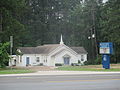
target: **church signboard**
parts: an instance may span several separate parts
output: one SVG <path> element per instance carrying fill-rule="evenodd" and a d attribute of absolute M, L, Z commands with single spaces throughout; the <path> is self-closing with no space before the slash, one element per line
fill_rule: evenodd
<path fill-rule="evenodd" d="M 112 54 L 113 52 L 113 43 L 111 42 L 103 42 L 101 43 L 100 44 L 100 54 Z"/>
<path fill-rule="evenodd" d="M 102 53 L 102 62 L 103 68 L 108 69 L 110 69 L 110 54 L 113 54 L 113 43 L 111 42 L 101 42 L 99 45 L 99 50 L 101 55 Z"/>

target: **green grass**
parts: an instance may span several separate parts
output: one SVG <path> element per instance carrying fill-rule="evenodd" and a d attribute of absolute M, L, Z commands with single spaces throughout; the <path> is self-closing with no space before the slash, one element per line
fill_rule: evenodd
<path fill-rule="evenodd" d="M 88 66 L 83 67 L 85 66 L 60 66 L 62 67 L 58 67 L 57 70 L 71 71 L 120 71 L 120 68 L 113 68 L 109 69 L 97 68 L 92 68 L 94 67 L 90 68 L 90 66 L 86 67 Z"/>
<path fill-rule="evenodd" d="M 0 74 L 19 74 L 26 73 L 30 73 L 35 72 L 31 70 L 21 69 L 1 69 L 0 72 Z"/>

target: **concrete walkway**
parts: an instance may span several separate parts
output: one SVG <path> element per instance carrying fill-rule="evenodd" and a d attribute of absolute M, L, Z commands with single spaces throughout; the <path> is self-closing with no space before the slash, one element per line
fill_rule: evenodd
<path fill-rule="evenodd" d="M 99 72 L 95 71 L 40 71 L 33 73 L 19 74 L 6 74 L 2 75 L 1 73 L 0 77 L 3 76 L 32 76 L 35 75 L 33 76 L 38 75 L 73 75 L 86 74 L 115 74 L 120 73 L 120 72 L 103 72 L 97 71 Z"/>

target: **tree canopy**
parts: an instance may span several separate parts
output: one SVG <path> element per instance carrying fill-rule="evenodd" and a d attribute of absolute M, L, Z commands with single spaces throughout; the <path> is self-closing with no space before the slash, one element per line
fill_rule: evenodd
<path fill-rule="evenodd" d="M 9 44 L 9 42 L 5 42 L 7 43 L 2 43 L 4 44 L 0 43 L 0 67 L 5 67 L 6 65 L 6 64 L 10 58 L 9 55 L 7 51 Z"/>
<path fill-rule="evenodd" d="M 71 46 L 83 46 L 89 52 L 88 57 L 89 61 L 92 65 L 95 61 L 96 57 L 98 57 L 98 50 L 99 42 L 113 42 L 114 44 L 114 55 L 112 55 L 112 59 L 111 62 L 120 62 L 120 37 L 119 39 L 120 33 L 120 1 L 118 0 L 109 0 L 105 3 L 103 3 L 103 0 L 0 0 L 0 42 L 3 43 L 9 41 L 9 37 L 12 36 L 14 37 L 14 54 L 16 49 L 16 48 L 22 46 L 35 46 L 52 43 L 59 43 L 61 33 L 62 35 L 63 33 L 63 38 L 66 45 Z"/>

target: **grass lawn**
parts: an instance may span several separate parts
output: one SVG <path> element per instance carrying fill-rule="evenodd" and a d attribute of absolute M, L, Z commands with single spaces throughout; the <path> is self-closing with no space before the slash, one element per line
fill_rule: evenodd
<path fill-rule="evenodd" d="M 78 66 L 62 66 L 57 68 L 57 70 L 71 71 L 120 71 L 120 64 L 112 64 L 111 67 L 111 69 L 104 69 L 103 70 L 102 65 L 92 65 Z"/>
<path fill-rule="evenodd" d="M 18 74 L 27 73 L 31 73 L 35 71 L 24 69 L 12 69 L 8 68 L 6 69 L 0 69 L 0 74 Z"/>

